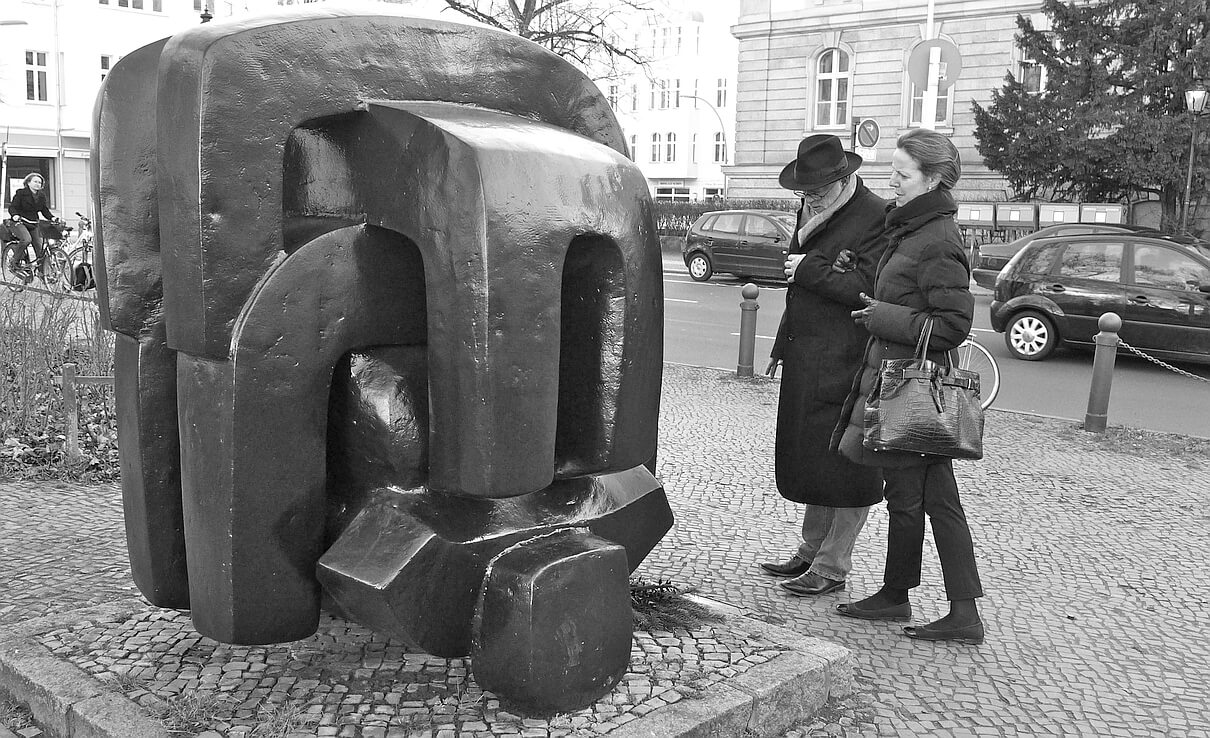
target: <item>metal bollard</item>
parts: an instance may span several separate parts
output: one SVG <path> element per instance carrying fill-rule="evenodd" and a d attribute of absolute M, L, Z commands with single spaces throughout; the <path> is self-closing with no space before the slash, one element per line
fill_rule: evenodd
<path fill-rule="evenodd" d="M 752 377 L 754 373 L 754 358 L 758 303 L 759 288 L 754 283 L 748 283 L 743 286 L 741 293 L 744 299 L 740 304 L 741 314 L 741 320 L 738 363 L 736 373 L 738 377 Z"/>
<path fill-rule="evenodd" d="M 65 363 L 62 368 L 62 395 L 66 416 L 65 439 L 65 452 L 69 461 L 76 461 L 81 457 L 78 438 L 78 405 L 76 391 L 76 363 Z"/>
<path fill-rule="evenodd" d="M 1115 313 L 1108 312 L 1101 315 L 1098 322 L 1100 332 L 1093 338 L 1096 345 L 1088 405 L 1083 430 L 1090 432 L 1103 433 L 1107 426 L 1107 415 L 1117 348 L 1120 341 L 1118 334 L 1122 324 L 1121 318 Z"/>

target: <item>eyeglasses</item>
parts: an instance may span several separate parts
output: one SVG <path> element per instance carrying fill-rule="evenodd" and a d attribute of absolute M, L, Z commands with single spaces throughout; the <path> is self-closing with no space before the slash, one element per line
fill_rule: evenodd
<path fill-rule="evenodd" d="M 801 199 L 819 200 L 825 198 L 831 188 L 831 184 L 820 189 L 802 190 L 793 190 L 794 194 Z"/>

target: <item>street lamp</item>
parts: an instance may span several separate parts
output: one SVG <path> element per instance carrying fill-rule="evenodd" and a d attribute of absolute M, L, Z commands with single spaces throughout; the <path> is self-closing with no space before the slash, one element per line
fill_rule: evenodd
<path fill-rule="evenodd" d="M 201 14 L 200 15 L 200 22 L 204 24 L 212 20 L 213 16 L 209 9 L 209 5 L 204 6 Z"/>
<path fill-rule="evenodd" d="M 1185 194 L 1185 203 L 1182 215 L 1181 228 L 1181 233 L 1187 233 L 1188 223 L 1193 201 L 1192 188 L 1194 160 L 1196 152 L 1197 126 L 1200 116 L 1206 109 L 1207 99 L 1210 95 L 1199 78 L 1192 89 L 1186 90 L 1184 94 L 1186 107 L 1192 116 L 1188 170 Z"/>

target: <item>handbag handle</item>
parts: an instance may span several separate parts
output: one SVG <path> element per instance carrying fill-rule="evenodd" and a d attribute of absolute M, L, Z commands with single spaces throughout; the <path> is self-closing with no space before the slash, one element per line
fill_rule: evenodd
<path fill-rule="evenodd" d="M 927 358 L 928 345 L 931 339 L 933 319 L 928 316 L 922 326 L 921 332 L 917 342 L 915 355 L 917 360 L 921 362 L 925 361 Z"/>

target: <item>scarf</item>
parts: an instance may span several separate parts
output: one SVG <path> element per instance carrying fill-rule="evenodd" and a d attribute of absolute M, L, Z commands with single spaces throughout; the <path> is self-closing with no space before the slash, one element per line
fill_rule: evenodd
<path fill-rule="evenodd" d="M 851 176 L 834 201 L 810 217 L 797 232 L 798 244 L 802 247 L 810 235 L 817 230 L 834 214 L 852 199 L 856 191 L 857 185 L 857 176 Z"/>

